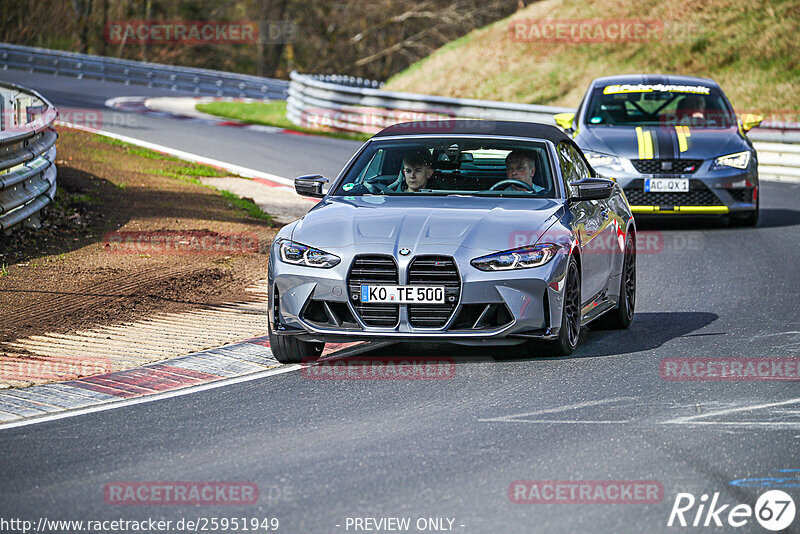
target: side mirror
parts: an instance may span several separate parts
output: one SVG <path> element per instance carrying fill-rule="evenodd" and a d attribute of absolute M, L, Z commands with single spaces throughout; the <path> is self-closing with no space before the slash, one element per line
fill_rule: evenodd
<path fill-rule="evenodd" d="M 569 198 L 570 201 L 579 201 L 600 200 L 609 198 L 613 191 L 615 183 L 613 181 L 602 178 L 583 178 L 585 179 L 569 183 L 570 187 L 573 192 Z"/>
<path fill-rule="evenodd" d="M 572 125 L 575 117 L 575 113 L 568 112 L 554 115 L 554 119 L 557 124 L 563 129 L 568 131 L 572 131 L 573 129 Z"/>
<path fill-rule="evenodd" d="M 323 191 L 323 185 L 329 182 L 328 179 L 320 175 L 306 175 L 295 178 L 294 182 L 296 191 L 299 195 L 316 198 L 323 198 L 325 195 Z"/>
<path fill-rule="evenodd" d="M 752 114 L 743 114 L 740 119 L 741 129 L 746 132 L 760 125 L 764 118 L 763 116 Z"/>
<path fill-rule="evenodd" d="M 322 191 L 322 186 L 328 183 L 328 179 L 319 174 L 307 174 L 304 176 L 299 176 L 294 179 L 294 189 L 298 195 L 302 195 L 305 197 L 321 198 L 326 195 Z"/>

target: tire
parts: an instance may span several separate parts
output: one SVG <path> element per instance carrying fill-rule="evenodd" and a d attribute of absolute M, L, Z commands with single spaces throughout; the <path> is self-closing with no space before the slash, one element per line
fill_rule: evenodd
<path fill-rule="evenodd" d="M 291 336 L 280 336 L 273 333 L 272 325 L 268 323 L 268 328 L 270 347 L 273 355 L 279 363 L 286 364 L 308 362 L 316 361 L 321 355 L 326 343 L 310 342 L 303 341 Z"/>
<path fill-rule="evenodd" d="M 729 222 L 731 226 L 746 227 L 752 227 L 757 225 L 759 217 L 759 213 L 760 197 L 757 200 L 755 209 L 742 215 L 730 215 Z"/>
<path fill-rule="evenodd" d="M 566 273 L 564 300 L 564 304 L 558 338 L 552 341 L 531 343 L 530 347 L 531 355 L 543 352 L 549 356 L 566 356 L 571 354 L 577 346 L 580 335 L 581 309 L 580 274 L 577 263 L 574 257 L 570 256 Z"/>
<path fill-rule="evenodd" d="M 635 310 L 636 284 L 636 257 L 633 243 L 633 238 L 630 233 L 626 241 L 623 263 L 623 267 L 620 279 L 620 287 L 619 300 L 617 306 L 607 312 L 599 318 L 591 323 L 592 329 L 627 329 L 632 322 Z"/>

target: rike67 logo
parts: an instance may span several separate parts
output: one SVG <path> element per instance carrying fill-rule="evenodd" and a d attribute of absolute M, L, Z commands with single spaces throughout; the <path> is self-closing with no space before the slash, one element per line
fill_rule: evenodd
<path fill-rule="evenodd" d="M 721 502 L 719 492 L 715 492 L 709 501 L 709 494 L 703 494 L 698 500 L 692 493 L 677 493 L 667 524 L 668 527 L 676 526 L 681 527 L 719 527 L 723 526 L 738 528 L 752 523 L 754 519 L 763 528 L 774 532 L 781 531 L 791 526 L 796 514 L 796 507 L 793 498 L 785 492 L 780 490 L 768 490 L 757 499 L 754 508 L 747 504 L 741 504 L 733 505 Z"/>

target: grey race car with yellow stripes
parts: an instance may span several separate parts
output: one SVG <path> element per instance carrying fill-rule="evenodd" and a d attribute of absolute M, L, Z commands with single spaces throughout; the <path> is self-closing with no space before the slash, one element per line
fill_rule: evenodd
<path fill-rule="evenodd" d="M 556 122 L 572 136 L 597 172 L 618 182 L 636 215 L 724 215 L 734 224 L 756 225 L 758 218 L 758 177 L 756 152 L 745 132 L 761 123 L 761 117 L 747 115 L 737 118 L 728 100 L 716 82 L 705 78 L 665 75 L 622 75 L 595 79 L 590 85 L 576 113 L 565 113 L 556 116 Z"/>

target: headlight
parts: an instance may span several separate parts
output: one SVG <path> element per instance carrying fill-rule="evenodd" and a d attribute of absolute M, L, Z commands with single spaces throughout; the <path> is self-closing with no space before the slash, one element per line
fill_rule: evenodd
<path fill-rule="evenodd" d="M 616 171 L 621 172 L 623 169 L 621 161 L 619 157 L 601 153 L 588 151 L 584 151 L 584 155 L 591 166 L 596 169 L 603 167 Z"/>
<path fill-rule="evenodd" d="M 322 268 L 331 268 L 339 264 L 341 260 L 338 256 L 331 254 L 321 250 L 288 240 L 283 240 L 278 244 L 279 248 L 280 259 L 284 262 L 295 265 Z"/>
<path fill-rule="evenodd" d="M 749 164 L 751 154 L 749 150 L 741 152 L 718 157 L 714 162 L 713 168 L 730 167 L 740 169 L 746 169 Z"/>
<path fill-rule="evenodd" d="M 549 262 L 556 254 L 560 247 L 555 244 L 538 244 L 540 245 L 522 247 L 477 258 L 471 261 L 471 265 L 476 268 L 483 271 L 499 271 L 531 268 L 541 266 Z"/>

